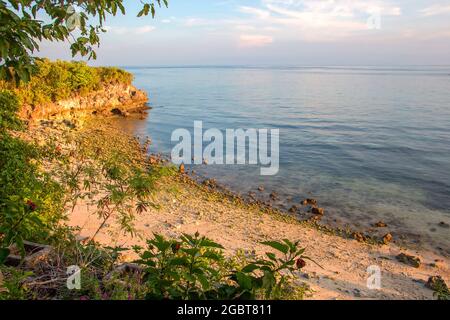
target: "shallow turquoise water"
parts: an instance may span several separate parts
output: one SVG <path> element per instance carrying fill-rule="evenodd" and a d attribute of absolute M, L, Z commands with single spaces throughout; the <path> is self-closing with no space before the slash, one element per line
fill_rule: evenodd
<path fill-rule="evenodd" d="M 261 177 L 257 166 L 196 166 L 195 170 L 200 174 L 217 178 L 220 182 L 244 194 L 264 184 L 266 192 L 260 195 L 265 198 L 273 189 L 281 195 L 279 205 L 288 207 L 306 197 L 315 197 L 325 209 L 327 219 L 338 224 L 349 224 L 366 230 L 371 223 L 382 219 L 390 225 L 389 230 L 399 234 L 406 234 L 414 241 L 426 242 L 450 252 L 450 230 L 437 226 L 442 221 L 450 224 L 450 68 L 438 67 L 403 68 L 306 68 L 173 67 L 169 68 L 128 68 L 135 76 L 135 85 L 149 92 L 152 108 L 149 118 L 135 126 L 139 134 L 151 136 L 153 143 L 151 151 L 169 153 L 174 144 L 170 140 L 172 131 L 177 128 L 193 129 L 194 120 L 201 120 L 205 129 L 280 128 L 280 172 L 274 177 Z M 290 196 L 294 198 L 291 203 L 285 199 Z"/>

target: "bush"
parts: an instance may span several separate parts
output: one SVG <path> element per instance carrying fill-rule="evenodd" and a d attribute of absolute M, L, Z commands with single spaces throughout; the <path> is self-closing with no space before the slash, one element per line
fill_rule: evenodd
<path fill-rule="evenodd" d="M 20 129 L 22 126 L 20 120 L 17 118 L 16 113 L 18 110 L 19 106 L 17 97 L 10 91 L 6 90 L 0 90 L 0 130 L 2 131 L 6 129 Z"/>
<path fill-rule="evenodd" d="M 182 299 L 186 300 L 207 299 L 280 299 L 287 298 L 286 294 L 291 294 L 291 284 L 289 280 L 289 276 L 295 277 L 294 271 L 303 268 L 306 264 L 304 259 L 310 259 L 303 255 L 304 249 L 298 247 L 300 243 L 287 240 L 262 242 L 283 255 L 279 259 L 274 252 L 267 252 L 265 258 L 256 258 L 246 262 L 244 266 L 233 270 L 229 268 L 229 264 L 223 254 L 223 247 L 219 244 L 197 233 L 193 236 L 185 234 L 181 237 L 181 241 L 169 240 L 160 235 L 155 235 L 153 239 L 148 240 L 148 248 L 135 247 L 136 252 L 140 255 L 140 259 L 135 262 L 145 266 L 145 279 L 147 286 L 147 299 Z"/>
<path fill-rule="evenodd" d="M 131 84 L 133 78 L 132 74 L 129 73 L 121 69 L 113 67 L 101 67 L 97 69 L 100 76 L 100 80 L 102 84 L 113 84 L 118 83 Z"/>

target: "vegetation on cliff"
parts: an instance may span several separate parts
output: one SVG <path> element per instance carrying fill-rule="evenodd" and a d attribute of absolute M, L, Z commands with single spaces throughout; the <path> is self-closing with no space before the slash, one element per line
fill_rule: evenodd
<path fill-rule="evenodd" d="M 29 81 L 25 82 L 21 81 L 18 86 L 13 81 L 0 81 L 0 89 L 7 89 L 14 92 L 19 99 L 19 103 L 28 105 L 37 106 L 66 99 L 76 95 L 84 96 L 90 93 L 101 89 L 109 85 L 119 84 L 130 85 L 133 79 L 133 75 L 119 68 L 111 67 L 92 67 L 83 62 L 51 61 L 47 59 L 41 59 L 36 61 L 36 67 L 32 73 Z"/>

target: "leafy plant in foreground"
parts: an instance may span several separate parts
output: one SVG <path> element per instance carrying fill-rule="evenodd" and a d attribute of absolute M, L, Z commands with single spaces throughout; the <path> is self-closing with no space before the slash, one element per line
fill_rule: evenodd
<path fill-rule="evenodd" d="M 289 285 L 289 273 L 295 278 L 295 271 L 304 267 L 306 263 L 304 259 L 310 259 L 303 255 L 304 249 L 298 247 L 299 243 L 290 241 L 286 239 L 282 241 L 271 241 L 262 243 L 276 250 L 283 257 L 279 258 L 275 253 L 267 252 L 264 258 L 254 259 L 241 268 L 234 270 L 227 269 L 227 260 L 223 254 L 223 246 L 197 233 L 193 237 L 184 233 L 179 241 L 165 239 L 162 235 L 155 234 L 153 239 L 148 240 L 146 249 L 139 247 L 134 248 L 141 258 L 135 262 L 145 267 L 145 279 L 148 290 L 147 299 L 154 299 L 279 299 L 283 298 Z"/>

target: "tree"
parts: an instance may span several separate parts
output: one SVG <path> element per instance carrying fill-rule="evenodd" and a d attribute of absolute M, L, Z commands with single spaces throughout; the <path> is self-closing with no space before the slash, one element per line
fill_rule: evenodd
<path fill-rule="evenodd" d="M 94 47 L 99 45 L 99 35 L 106 31 L 103 27 L 107 15 L 125 14 L 124 0 L 0 0 L 0 79 L 20 81 L 28 81 L 34 65 L 33 53 L 39 50 L 39 44 L 42 40 L 55 41 L 69 41 L 72 57 L 78 54 L 89 59 L 97 59 Z M 168 6 L 168 0 L 141 0 L 142 8 L 137 17 L 150 15 L 154 18 L 156 11 L 156 7 Z"/>

